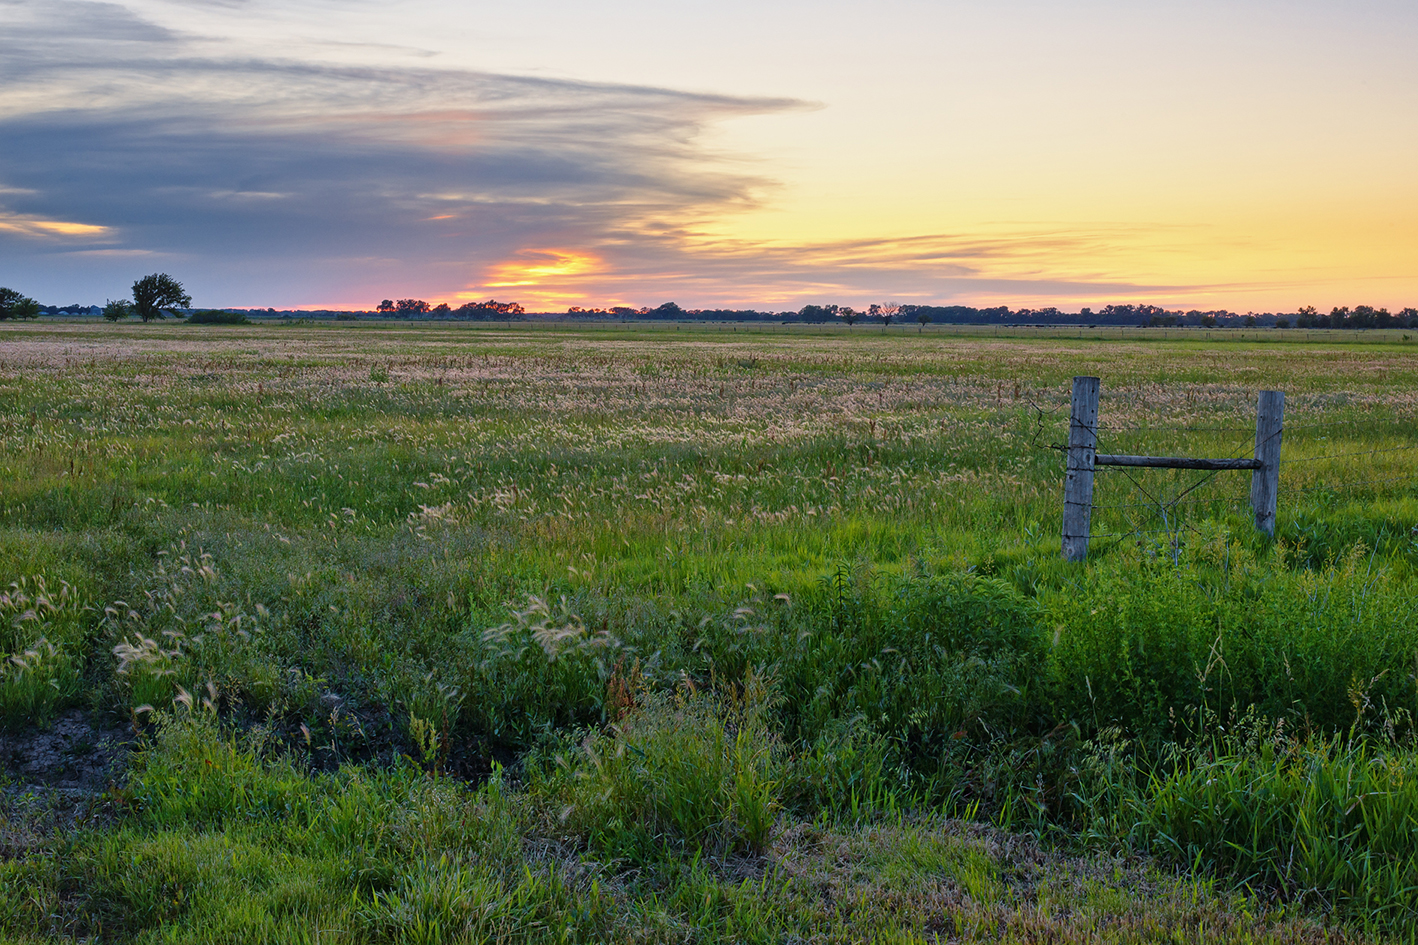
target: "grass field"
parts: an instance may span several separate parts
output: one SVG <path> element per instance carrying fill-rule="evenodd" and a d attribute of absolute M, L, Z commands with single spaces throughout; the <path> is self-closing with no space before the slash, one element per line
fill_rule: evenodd
<path fill-rule="evenodd" d="M 0 325 L 0 779 L 0 931 L 11 941 L 204 942 L 713 941 L 1356 941 L 1418 934 L 1418 347 L 1398 333 L 985 332 L 664 326 L 121 325 Z M 1070 377 L 1102 377 L 1100 451 L 1178 455 L 1250 455 L 1257 389 L 1284 389 L 1288 405 L 1276 540 L 1253 533 L 1246 473 L 1100 470 L 1089 563 L 1065 566 L 1057 550 Z"/>

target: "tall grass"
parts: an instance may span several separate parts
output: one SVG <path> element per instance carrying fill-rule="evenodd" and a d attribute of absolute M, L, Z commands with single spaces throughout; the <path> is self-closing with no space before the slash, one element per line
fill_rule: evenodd
<path fill-rule="evenodd" d="M 1292 898 L 1309 901 L 1355 919 L 1365 926 L 1414 929 L 1418 914 L 1418 759 L 1410 747 L 1379 746 L 1371 742 L 1317 739 L 1246 742 L 1241 739 L 1218 740 L 1216 751 L 1184 756 L 1176 769 L 1152 777 L 1130 806 L 1130 839 L 1185 866 L 1207 868 L 1245 884 L 1276 890 Z"/>
<path fill-rule="evenodd" d="M 124 941 L 198 934 L 297 941 L 315 927 L 370 941 L 611 936 L 623 921 L 651 940 L 711 927 L 722 938 L 877 934 L 884 912 L 865 926 L 799 896 L 791 870 L 732 887 L 714 864 L 768 861 L 788 847 L 832 873 L 802 832 L 884 831 L 920 852 L 923 819 L 958 814 L 1074 844 L 1088 839 L 1250 879 L 1256 888 L 1409 930 L 1402 817 L 1321 827 L 1302 772 L 1332 769 L 1362 816 L 1409 765 L 1415 693 L 1413 437 L 1418 371 L 1400 347 L 908 337 L 560 331 L 235 326 L 213 334 L 174 326 L 5 328 L 0 358 L 0 583 L 16 582 L 0 607 L 0 703 L 8 728 L 25 734 L 70 707 L 144 738 L 107 826 L 34 864 L 8 864 L 4 917 L 32 915 L 24 896 Z M 1277 542 L 1249 529 L 1244 479 L 1164 472 L 1139 481 L 1100 475 L 1094 553 L 1084 569 L 1057 560 L 1060 460 L 1070 375 L 1103 374 L 1105 439 L 1116 451 L 1232 455 L 1249 434 L 1256 386 L 1286 388 L 1290 412 Z M 1245 717 L 1284 726 L 1273 764 L 1258 746 L 1225 741 Z M 1300 874 L 1290 853 L 1333 833 L 1332 850 Z M 1218 765 L 1238 790 L 1208 795 Z M 976 886 L 1018 906 L 1000 883 Z M 63 898 L 79 887 L 93 908 Z"/>
<path fill-rule="evenodd" d="M 1265 717 L 1287 721 L 1295 731 L 1332 735 L 1354 727 L 1375 732 L 1382 723 L 1397 719 L 1407 735 L 1418 701 L 1414 672 L 1418 659 L 1418 603 L 1410 584 L 1357 543 L 1341 561 L 1321 569 L 1296 571 L 1261 565 L 1243 549 L 1228 545 L 1229 563 L 1219 570 L 1160 563 L 1130 568 L 1125 576 L 1112 564 L 1094 568 L 1070 591 L 1050 597 L 1049 617 L 1056 635 L 1052 650 L 1059 718 L 1075 720 L 1091 729 L 1117 726 L 1153 740 L 1207 736 L 1205 720 L 1252 708 Z"/>
<path fill-rule="evenodd" d="M 23 579 L 11 584 L 8 591 L 0 594 L 0 680 L 0 721 L 12 729 L 47 722 L 56 712 L 79 701 L 82 695 L 81 678 L 89 635 L 83 605 L 75 588 L 64 581 L 52 591 L 42 576 Z"/>
<path fill-rule="evenodd" d="M 730 687 L 725 694 L 708 694 L 687 686 L 676 693 L 628 692 L 629 700 L 607 731 L 553 753 L 544 773 L 534 777 L 534 791 L 551 796 L 562 828 L 583 839 L 597 855 L 638 865 L 651 864 L 667 854 L 725 856 L 741 850 L 761 853 L 767 848 L 781 803 L 784 763 L 782 747 L 769 728 L 762 681 L 750 675 L 740 688 Z"/>

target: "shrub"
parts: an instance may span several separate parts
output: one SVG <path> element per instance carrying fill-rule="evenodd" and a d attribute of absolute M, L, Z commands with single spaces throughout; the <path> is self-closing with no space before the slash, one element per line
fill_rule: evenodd
<path fill-rule="evenodd" d="M 1045 645 L 1034 604 L 1004 582 L 962 573 L 940 575 L 914 574 L 892 580 L 881 589 L 884 601 L 841 570 L 823 584 L 821 595 L 807 602 L 810 626 L 793 639 L 778 668 L 787 712 L 797 734 L 811 740 L 837 720 L 862 714 L 916 757 L 932 756 L 950 738 L 963 731 L 973 738 L 1023 730 L 1037 715 L 1037 683 L 1044 668 Z"/>
<path fill-rule="evenodd" d="M 187 323 L 192 324 L 225 325 L 243 325 L 250 324 L 248 317 L 243 313 L 212 309 L 194 311 L 187 319 Z"/>
<path fill-rule="evenodd" d="M 111 322 L 118 322 L 136 314 L 133 304 L 126 300 L 108 300 L 102 311 L 103 318 Z"/>
<path fill-rule="evenodd" d="M 540 734 L 553 727 L 583 725 L 600 720 L 607 685 L 623 649 L 619 640 L 606 631 L 590 631 L 565 597 L 553 602 L 531 595 L 524 609 L 514 612 L 512 621 L 477 634 L 473 659 L 462 677 L 461 693 L 465 695 L 469 721 L 480 737 L 500 746 L 523 748 L 530 746 Z M 425 718 L 434 713 L 425 709 Z"/>
<path fill-rule="evenodd" d="M 637 703 L 605 731 L 594 733 L 579 745 L 556 755 L 549 771 L 534 775 L 534 791 L 554 804 L 561 829 L 585 842 L 600 855 L 643 865 L 671 856 L 707 854 L 722 857 L 741 850 L 762 851 L 769 841 L 781 801 L 782 779 L 781 746 L 768 730 L 766 692 L 761 679 L 750 674 L 741 688 L 730 686 L 720 695 L 684 686 L 672 693 L 637 693 Z"/>

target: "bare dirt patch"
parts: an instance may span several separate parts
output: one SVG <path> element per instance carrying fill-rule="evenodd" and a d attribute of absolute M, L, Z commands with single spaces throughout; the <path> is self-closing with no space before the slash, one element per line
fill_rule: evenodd
<path fill-rule="evenodd" d="M 9 859 L 36 852 L 75 830 L 112 819 L 117 810 L 132 737 L 127 731 L 101 727 L 80 711 L 72 710 L 60 716 L 48 728 L 0 733 L 0 858 Z"/>

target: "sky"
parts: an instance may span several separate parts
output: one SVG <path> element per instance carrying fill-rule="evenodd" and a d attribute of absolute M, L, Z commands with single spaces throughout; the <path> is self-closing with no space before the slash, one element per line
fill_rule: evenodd
<path fill-rule="evenodd" d="M 1122 303 L 1258 312 L 1341 305 L 1418 306 L 1418 3 L 1389 0 L 986 2 L 734 0 L 523 0 L 519 3 L 436 0 L 0 0 L 0 284 L 56 305 L 126 297 L 135 278 L 161 270 L 181 279 L 199 307 L 370 308 L 384 298 L 521 301 L 530 311 L 614 305 L 791 310 L 809 303 L 908 303 L 1078 307 Z"/>

